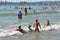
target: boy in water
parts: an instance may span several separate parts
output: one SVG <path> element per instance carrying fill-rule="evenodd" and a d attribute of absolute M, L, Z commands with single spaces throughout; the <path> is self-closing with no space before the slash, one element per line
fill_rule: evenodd
<path fill-rule="evenodd" d="M 24 33 L 25 31 L 21 28 L 21 24 L 18 28 L 19 29 L 15 29 L 18 31 Z"/>
<path fill-rule="evenodd" d="M 34 31 L 31 29 L 31 25 L 28 26 L 29 31 Z"/>
<path fill-rule="evenodd" d="M 38 25 L 39 26 L 41 30 L 40 22 L 39 24 L 38 19 L 36 19 L 34 25 L 33 25 L 35 29 L 35 33 L 36 31 L 40 32 L 39 31 Z"/>
<path fill-rule="evenodd" d="M 25 8 L 25 15 L 27 15 L 27 8 Z"/>

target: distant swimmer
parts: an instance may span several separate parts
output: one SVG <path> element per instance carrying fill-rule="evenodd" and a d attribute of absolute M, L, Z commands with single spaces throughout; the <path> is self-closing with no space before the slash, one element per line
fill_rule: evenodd
<path fill-rule="evenodd" d="M 21 25 L 17 27 L 19 28 L 15 30 L 23 33 L 25 33 L 25 32 L 21 27 Z"/>
<path fill-rule="evenodd" d="M 15 9 L 18 9 L 18 7 L 15 7 Z"/>
<path fill-rule="evenodd" d="M 48 19 L 47 19 L 45 24 L 44 27 L 51 26 L 51 25 Z"/>
<path fill-rule="evenodd" d="M 22 18 L 22 14 L 20 10 L 18 14 L 18 19 L 21 19 Z"/>
<path fill-rule="evenodd" d="M 39 33 L 39 28 L 38 28 L 39 26 L 41 30 L 40 22 L 39 24 L 38 19 L 36 19 L 34 25 L 33 25 L 35 29 L 35 33 L 37 30 Z"/>
<path fill-rule="evenodd" d="M 27 15 L 27 8 L 25 8 L 25 15 Z"/>
<path fill-rule="evenodd" d="M 34 14 L 36 12 L 34 9 Z"/>
<path fill-rule="evenodd" d="M 29 9 L 32 9 L 30 6 Z"/>
<path fill-rule="evenodd" d="M 29 31 L 34 31 L 31 29 L 31 25 L 28 26 Z"/>

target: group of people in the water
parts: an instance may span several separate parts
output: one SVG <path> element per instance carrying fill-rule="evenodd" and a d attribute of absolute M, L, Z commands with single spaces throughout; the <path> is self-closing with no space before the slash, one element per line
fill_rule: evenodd
<path fill-rule="evenodd" d="M 39 19 L 36 19 L 34 25 L 32 26 L 36 29 L 34 30 L 35 32 L 38 31 L 39 33 L 39 26 L 41 30 L 41 26 L 38 20 Z M 15 29 L 18 31 L 24 33 L 26 31 L 22 29 L 21 26 L 21 25 L 17 28 L 19 29 Z M 18 19 L 21 19 L 22 17 L 22 12 L 20 10 L 18 14 Z M 50 26 L 50 25 L 48 18 L 44 26 L 45 27 Z M 29 25 L 28 28 L 30 31 L 34 31 L 31 29 L 31 25 Z M 27 8 L 25 8 L 25 15 L 27 15 Z"/>
<path fill-rule="evenodd" d="M 18 19 L 21 19 L 22 18 L 22 14 L 21 9 L 18 14 Z M 23 14 L 27 15 L 27 9 L 26 7 L 24 11 L 25 13 Z"/>
<path fill-rule="evenodd" d="M 34 29 L 35 30 L 31 29 L 31 25 L 28 26 L 29 31 L 34 31 L 37 32 L 35 31 L 41 32 L 39 30 L 39 26 L 41 30 L 41 26 L 38 20 L 39 19 L 36 19 L 34 24 L 33 25 Z M 19 28 L 15 30 L 23 33 L 27 32 L 25 30 L 21 28 L 21 25 L 17 27 Z M 45 27 L 52 25 L 50 24 L 48 18 L 44 26 Z"/>

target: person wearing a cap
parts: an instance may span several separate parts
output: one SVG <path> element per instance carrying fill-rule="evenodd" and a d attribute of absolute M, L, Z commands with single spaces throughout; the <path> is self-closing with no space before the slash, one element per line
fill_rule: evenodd
<path fill-rule="evenodd" d="M 41 30 L 40 22 L 39 24 L 38 19 L 36 19 L 34 25 L 33 25 L 35 29 L 35 33 L 37 30 L 39 33 L 39 26 Z"/>

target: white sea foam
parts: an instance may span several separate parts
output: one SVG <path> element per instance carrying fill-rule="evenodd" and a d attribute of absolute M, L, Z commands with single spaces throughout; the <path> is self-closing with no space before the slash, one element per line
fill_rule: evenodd
<path fill-rule="evenodd" d="M 0 37 L 8 36 L 15 35 L 22 35 L 22 33 L 18 31 L 17 31 L 5 30 L 6 31 L 1 31 L 0 33 Z"/>
<path fill-rule="evenodd" d="M 60 29 L 60 24 L 57 24 L 53 25 L 45 27 L 42 25 L 40 30 L 40 27 L 39 29 L 40 31 L 44 30 L 43 31 L 47 30 L 51 30 L 49 29 L 54 30 L 52 29 L 56 30 Z M 27 31 L 30 29 L 27 28 L 23 28 Z M 32 27 L 30 28 L 33 30 L 36 28 Z"/>

